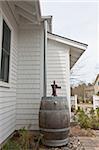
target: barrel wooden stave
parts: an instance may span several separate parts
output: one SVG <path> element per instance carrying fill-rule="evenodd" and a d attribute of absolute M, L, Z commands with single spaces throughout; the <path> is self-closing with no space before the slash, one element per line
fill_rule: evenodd
<path fill-rule="evenodd" d="M 54 129 L 67 128 L 69 125 L 69 120 L 68 115 L 69 115 L 67 111 L 63 110 L 65 111 L 58 111 L 58 109 L 55 113 L 55 111 L 51 112 L 53 111 L 40 111 L 40 126 L 43 128 L 45 128 L 50 129 L 48 128 Z"/>

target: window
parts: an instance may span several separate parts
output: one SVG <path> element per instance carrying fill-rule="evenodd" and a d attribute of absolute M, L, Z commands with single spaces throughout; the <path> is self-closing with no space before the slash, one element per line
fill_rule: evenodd
<path fill-rule="evenodd" d="M 5 82 L 9 82 L 9 69 L 10 55 L 10 51 L 11 37 L 11 31 L 5 21 L 3 19 L 3 26 L 2 41 L 2 46 L 1 55 L 1 59 L 0 74 L 0 80 Z"/>

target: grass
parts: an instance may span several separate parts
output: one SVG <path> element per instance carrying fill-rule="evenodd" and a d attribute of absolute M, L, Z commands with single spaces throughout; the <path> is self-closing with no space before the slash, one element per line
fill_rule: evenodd
<path fill-rule="evenodd" d="M 2 150 L 30 150 L 28 149 L 33 150 L 39 150 L 39 145 L 42 138 L 42 135 L 40 134 L 36 135 L 32 134 L 34 133 L 24 128 L 21 129 L 15 132 L 14 136 L 6 142 L 6 143 L 2 148 Z"/>

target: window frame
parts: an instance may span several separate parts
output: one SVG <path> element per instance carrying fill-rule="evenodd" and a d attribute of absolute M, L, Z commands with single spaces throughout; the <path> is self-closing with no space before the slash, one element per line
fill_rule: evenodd
<path fill-rule="evenodd" d="M 12 56 L 11 58 L 12 52 L 12 27 L 8 20 L 4 15 L 5 14 L 1 14 L 1 20 L 0 24 L 1 28 L 0 35 L 0 70 L 1 68 L 1 61 L 2 57 L 1 59 L 2 55 L 2 47 L 3 33 L 3 21 L 5 21 L 5 22 L 9 28 L 11 32 L 10 46 L 10 54 L 9 58 L 10 56 L 9 65 L 9 77 L 8 82 L 2 81 L 0 81 L 0 87 L 10 88 L 12 86 L 10 84 L 11 80 L 10 82 L 11 78 L 10 75 L 11 77 L 11 60 Z"/>

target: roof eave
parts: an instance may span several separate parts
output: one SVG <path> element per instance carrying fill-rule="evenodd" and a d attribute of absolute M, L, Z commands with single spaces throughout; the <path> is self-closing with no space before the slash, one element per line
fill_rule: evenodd
<path fill-rule="evenodd" d="M 74 40 L 60 36 L 52 33 L 48 32 L 48 38 L 54 40 L 55 40 L 61 43 L 74 47 L 84 50 L 86 50 L 88 45 Z"/>

